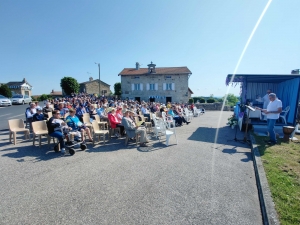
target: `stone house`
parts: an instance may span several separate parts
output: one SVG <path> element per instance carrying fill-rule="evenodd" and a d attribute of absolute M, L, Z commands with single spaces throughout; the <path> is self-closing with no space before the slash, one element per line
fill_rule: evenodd
<path fill-rule="evenodd" d="M 51 93 L 48 95 L 51 95 L 53 99 L 55 98 L 59 98 L 63 96 L 63 95 L 62 91 L 56 91 L 52 89 Z"/>
<path fill-rule="evenodd" d="M 11 90 L 13 95 L 18 94 L 26 95 L 31 96 L 32 96 L 32 86 L 28 83 L 26 79 L 25 78 L 21 81 L 16 81 L 8 82 L 7 85 Z"/>
<path fill-rule="evenodd" d="M 91 77 L 90 76 L 89 81 L 81 83 L 80 82 L 80 87 L 79 92 L 82 92 L 90 94 L 98 94 L 99 92 L 99 79 L 95 79 L 95 80 Z M 110 90 L 110 85 L 102 81 L 100 83 L 100 87 L 101 95 L 108 96 L 106 95 L 110 95 L 111 91 Z"/>
<path fill-rule="evenodd" d="M 149 68 L 141 68 L 138 62 L 135 68 L 124 68 L 119 74 L 121 77 L 121 81 L 122 99 L 131 99 L 139 101 L 164 102 L 183 102 L 181 103 L 187 102 L 193 92 L 191 90 L 188 86 L 189 77 L 191 76 L 192 72 L 186 67 L 156 67 L 156 65 L 152 63 L 146 66 Z"/>

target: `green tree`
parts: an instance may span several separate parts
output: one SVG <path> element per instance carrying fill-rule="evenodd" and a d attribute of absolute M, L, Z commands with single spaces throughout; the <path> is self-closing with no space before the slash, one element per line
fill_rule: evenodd
<path fill-rule="evenodd" d="M 52 96 L 51 95 L 43 94 L 40 96 L 39 96 L 38 100 L 41 101 L 47 100 L 48 99 L 52 99 Z"/>
<path fill-rule="evenodd" d="M 11 98 L 12 97 L 12 93 L 8 86 L 5 84 L 3 85 L 1 85 L 0 88 L 0 94 L 6 97 Z"/>
<path fill-rule="evenodd" d="M 238 97 L 237 97 L 233 94 L 227 94 L 229 95 L 225 95 L 223 98 L 223 101 L 226 101 L 227 103 L 226 105 L 232 106 L 237 105 L 235 104 L 239 101 Z"/>
<path fill-rule="evenodd" d="M 60 85 L 66 94 L 69 95 L 72 93 L 77 93 L 79 92 L 79 88 L 80 86 L 76 79 L 75 79 L 71 77 L 65 77 L 61 79 L 61 81 Z"/>
<path fill-rule="evenodd" d="M 115 93 L 113 94 L 120 96 L 121 94 L 121 84 L 122 83 L 118 82 L 114 84 L 114 91 Z"/>
<path fill-rule="evenodd" d="M 189 101 L 190 104 L 194 103 L 194 99 L 192 98 L 190 98 Z"/>

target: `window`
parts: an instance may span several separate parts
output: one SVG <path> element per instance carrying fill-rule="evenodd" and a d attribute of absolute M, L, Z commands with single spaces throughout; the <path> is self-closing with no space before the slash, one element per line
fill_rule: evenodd
<path fill-rule="evenodd" d="M 175 89 L 175 83 L 163 83 L 163 90 L 170 90 L 174 91 Z"/>
<path fill-rule="evenodd" d="M 171 79 L 173 77 L 169 76 L 165 76 L 165 79 Z"/>
<path fill-rule="evenodd" d="M 132 91 L 142 91 L 143 89 L 143 84 L 141 83 L 134 83 L 136 84 L 132 84 Z"/>
<path fill-rule="evenodd" d="M 140 84 L 134 84 L 134 90 L 140 90 Z"/>
<path fill-rule="evenodd" d="M 133 76 L 130 78 L 135 79 L 139 79 L 141 77 L 137 76 Z"/>
<path fill-rule="evenodd" d="M 155 90 L 155 84 L 149 84 L 149 89 L 151 90 Z"/>
<path fill-rule="evenodd" d="M 167 83 L 166 86 L 166 90 L 172 90 L 172 83 Z"/>

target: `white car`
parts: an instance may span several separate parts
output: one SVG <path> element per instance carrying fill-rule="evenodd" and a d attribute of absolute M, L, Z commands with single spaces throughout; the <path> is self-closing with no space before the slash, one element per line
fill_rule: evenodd
<path fill-rule="evenodd" d="M 6 97 L 2 95 L 0 95 L 0 106 L 11 106 L 12 104 L 11 100 Z"/>
<path fill-rule="evenodd" d="M 15 95 L 14 95 L 11 100 L 12 102 L 12 104 L 23 104 L 28 103 L 32 101 L 31 97 L 27 96 L 29 95 L 24 95 L 19 94 Z"/>

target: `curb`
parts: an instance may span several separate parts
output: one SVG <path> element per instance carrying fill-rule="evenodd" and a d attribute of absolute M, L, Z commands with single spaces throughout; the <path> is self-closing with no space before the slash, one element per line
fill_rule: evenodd
<path fill-rule="evenodd" d="M 280 224 L 277 213 L 275 209 L 275 205 L 272 198 L 268 183 L 264 169 L 261 159 L 261 157 L 254 138 L 253 135 L 250 135 L 251 143 L 251 149 L 255 174 L 258 192 L 261 210 L 263 222 L 264 225 L 278 225 Z"/>

